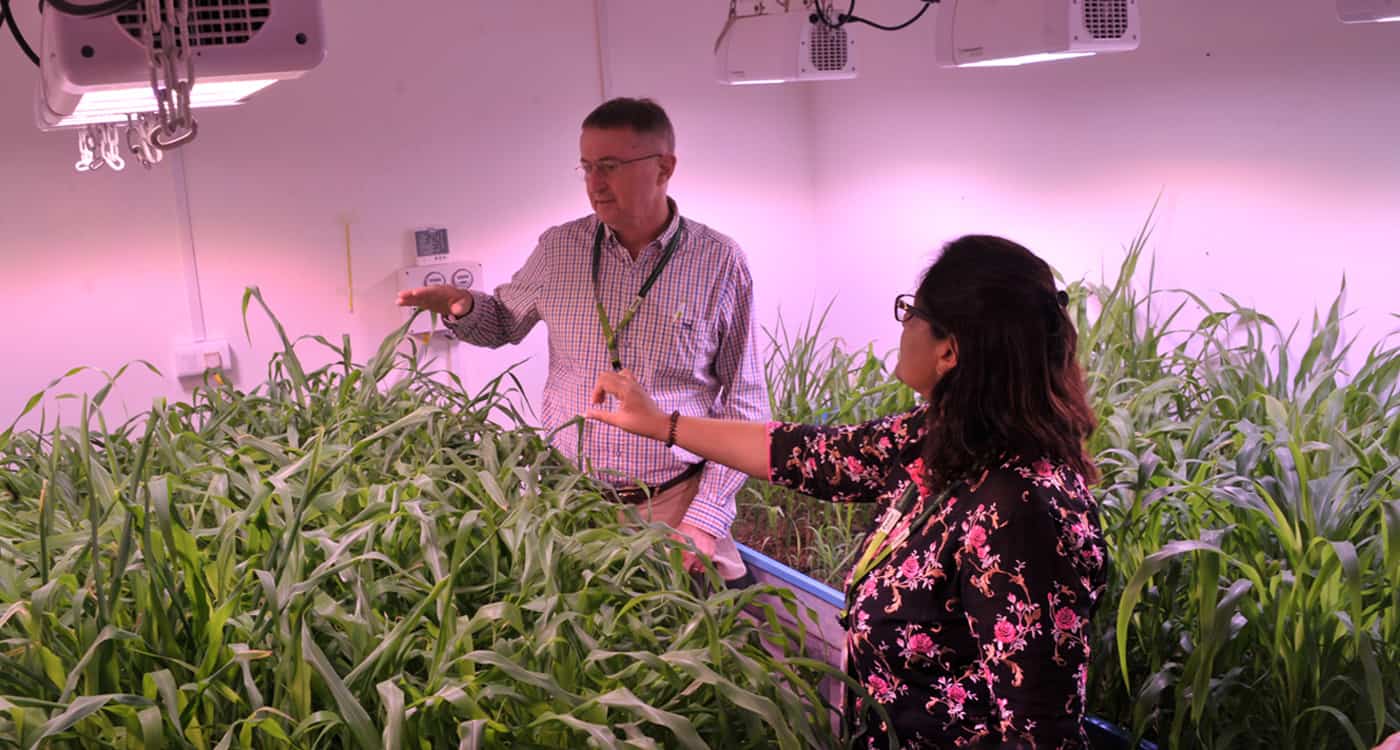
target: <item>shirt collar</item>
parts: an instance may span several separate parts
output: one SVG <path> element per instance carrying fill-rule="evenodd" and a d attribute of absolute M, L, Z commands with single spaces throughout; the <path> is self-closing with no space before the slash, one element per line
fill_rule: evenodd
<path fill-rule="evenodd" d="M 651 244 L 663 246 L 670 241 L 673 235 L 678 231 L 681 217 L 676 202 L 668 195 L 667 202 L 670 219 L 665 229 Z M 605 237 L 605 244 L 610 247 L 619 243 L 612 228 L 604 223 Z"/>

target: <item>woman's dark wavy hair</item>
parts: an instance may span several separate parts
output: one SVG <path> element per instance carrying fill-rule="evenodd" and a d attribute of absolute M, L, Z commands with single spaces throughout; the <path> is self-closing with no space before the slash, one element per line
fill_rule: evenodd
<path fill-rule="evenodd" d="M 1044 458 L 1073 467 L 1092 485 L 1099 475 L 1083 444 L 1097 426 L 1077 359 L 1077 335 L 1049 266 L 1027 248 L 998 236 L 968 235 L 948 243 L 924 275 L 915 295 L 915 304 L 929 315 L 934 336 L 955 338 L 958 363 L 939 380 L 932 391 L 924 459 L 933 487 L 963 478 L 1014 455 L 1028 461 Z"/>

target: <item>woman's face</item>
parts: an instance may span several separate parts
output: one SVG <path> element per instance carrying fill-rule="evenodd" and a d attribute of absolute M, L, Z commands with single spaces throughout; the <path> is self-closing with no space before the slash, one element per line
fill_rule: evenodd
<path fill-rule="evenodd" d="M 921 310 L 915 305 L 912 312 L 908 313 L 902 323 L 903 328 L 900 341 L 899 356 L 893 375 L 899 380 L 926 398 L 931 397 L 934 386 L 942 376 L 956 365 L 957 357 L 955 340 L 951 336 L 940 338 L 935 336 L 929 323 L 921 314 Z"/>

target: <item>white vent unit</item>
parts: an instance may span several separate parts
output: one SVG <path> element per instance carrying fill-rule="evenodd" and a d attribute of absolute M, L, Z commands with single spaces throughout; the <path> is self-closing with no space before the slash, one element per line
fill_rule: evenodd
<path fill-rule="evenodd" d="M 1337 5 L 1338 18 L 1345 23 L 1392 22 L 1400 22 L 1400 0 L 1338 0 Z"/>
<path fill-rule="evenodd" d="M 1010 66 L 1087 56 L 1099 53 L 1131 51 L 1139 47 L 1140 19 L 1137 0 L 943 0 L 937 6 L 936 55 L 940 64 L 949 67 Z"/>
<path fill-rule="evenodd" d="M 733 17 L 716 48 L 717 77 L 720 82 L 733 85 L 779 83 L 797 81 L 851 79 L 856 77 L 855 43 L 848 27 L 831 28 L 819 21 L 813 21 L 804 10 Z"/>
<path fill-rule="evenodd" d="M 193 108 L 234 105 L 277 81 L 296 78 L 320 64 L 326 53 L 321 0 L 186 0 L 191 9 L 189 28 L 195 80 L 190 99 Z M 86 18 L 64 14 L 50 7 L 42 14 L 40 83 L 36 114 L 40 129 L 47 130 L 105 122 L 125 122 L 127 113 L 154 112 L 158 109 L 151 88 L 151 74 L 142 37 L 145 21 L 144 3 L 133 9 L 104 17 Z"/>

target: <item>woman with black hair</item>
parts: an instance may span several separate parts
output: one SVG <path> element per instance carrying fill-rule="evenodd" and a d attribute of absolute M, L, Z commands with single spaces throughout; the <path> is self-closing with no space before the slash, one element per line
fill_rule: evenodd
<path fill-rule="evenodd" d="M 1083 444 L 1095 426 L 1076 356 L 1077 336 L 1048 265 L 1024 247 L 999 237 L 965 236 L 948 244 L 924 275 L 915 294 L 895 298 L 895 317 L 903 326 L 895 376 L 927 400 L 915 410 L 859 425 L 841 427 L 728 421 L 662 413 L 628 371 L 602 374 L 593 393 L 595 405 L 615 397 L 616 410 L 590 409 L 587 416 L 659 440 L 817 498 L 839 502 L 875 502 L 885 508 L 846 581 L 847 670 L 890 719 L 888 726 L 857 699 L 845 707 L 851 731 L 862 747 L 885 747 L 892 728 L 901 747 L 1085 748 L 1084 713 L 1092 615 L 1105 583 L 1107 562 L 1094 499 L 1087 488 L 1098 476 Z"/>

